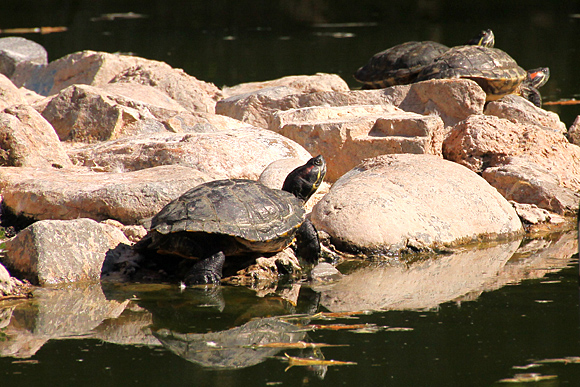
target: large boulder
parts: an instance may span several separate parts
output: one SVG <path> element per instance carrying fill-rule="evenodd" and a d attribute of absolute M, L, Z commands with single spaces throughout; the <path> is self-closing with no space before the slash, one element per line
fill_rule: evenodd
<path fill-rule="evenodd" d="M 222 93 L 215 85 L 199 80 L 180 69 L 175 69 L 163 62 L 152 61 L 148 61 L 127 69 L 116 76 L 111 81 L 111 83 L 131 83 L 151 86 L 170 97 L 182 106 L 189 111 L 211 113 L 215 113 L 215 105 L 218 100 L 222 98 Z"/>
<path fill-rule="evenodd" d="M 307 151 L 295 142 L 271 131 L 249 127 L 238 129 L 196 133 L 163 133 L 126 137 L 116 140 L 69 149 L 69 155 L 75 162 L 89 166 L 97 165 L 104 170 L 120 170 L 132 171 L 162 165 L 176 164 L 197 169 L 214 179 L 229 178 L 247 178 L 256 180 L 267 165 L 278 159 L 296 157 L 302 159 L 304 164 L 311 156 Z"/>
<path fill-rule="evenodd" d="M 211 179 L 195 169 L 174 165 L 122 173 L 99 173 L 69 170 L 25 168 L 0 168 L 0 188 L 3 198 L 3 206 L 14 213 L 39 220 L 54 219 L 75 219 L 81 217 L 90 218 L 96 220 L 115 219 L 125 224 L 136 224 L 142 219 L 155 215 L 163 206 L 189 189 Z"/>
<path fill-rule="evenodd" d="M 288 76 L 273 80 L 258 82 L 243 83 L 232 87 L 223 87 L 224 98 L 228 98 L 233 96 L 251 93 L 261 90 L 275 88 L 280 91 L 284 91 L 288 95 L 302 93 L 311 93 L 323 91 L 333 91 L 348 92 L 349 88 L 346 82 L 336 74 L 330 74 L 318 73 L 314 75 L 308 75 Z"/>
<path fill-rule="evenodd" d="M 184 108 L 194 110 L 213 113 L 215 102 L 220 96 L 220 92 L 214 85 L 200 81 L 178 70 L 172 69 L 164 63 L 133 56 L 91 51 L 83 51 L 70 54 L 51 62 L 47 65 L 37 67 L 34 71 L 18 72 L 13 75 L 11 79 L 17 87 L 24 87 L 44 96 L 53 95 L 72 85 L 81 84 L 96 86 L 102 86 L 112 81 L 119 82 L 128 82 L 146 85 L 154 85 L 158 90 L 182 103 Z"/>
<path fill-rule="evenodd" d="M 18 105 L 6 109 L 0 113 L 0 166 L 15 166 L 48 168 L 52 166 L 61 167 L 70 167 L 72 164 L 59 140 L 52 126 L 36 111 L 28 105 Z"/>
<path fill-rule="evenodd" d="M 19 89 L 4 75 L 0 73 L 0 111 L 1 111 L 8 107 L 15 105 L 19 105 L 27 103 L 26 99 Z"/>
<path fill-rule="evenodd" d="M 98 281 L 100 278 L 102 266 L 108 252 L 117 247 L 121 243 L 130 244 L 122 232 L 116 228 L 108 225 L 100 224 L 90 219 L 81 218 L 73 220 L 49 220 L 36 222 L 19 233 L 12 239 L 5 242 L 5 255 L 3 262 L 10 269 L 18 272 L 32 282 L 41 286 L 80 281 Z"/>
<path fill-rule="evenodd" d="M 149 132 L 158 132 L 167 130 L 163 122 L 180 113 L 187 112 L 184 108 L 168 96 L 152 87 L 137 84 L 123 83 L 97 87 L 86 85 L 73 85 L 63 90 L 53 97 L 34 105 L 52 125 L 62 141 L 92 142 L 118 138 L 123 136 Z"/>
<path fill-rule="evenodd" d="M 566 127 L 557 114 L 540 108 L 524 98 L 518 95 L 510 94 L 496 101 L 492 101 L 487 104 L 483 113 L 507 119 L 515 123 L 530 125 L 536 125 L 551 129 L 561 133 L 566 133 Z"/>
<path fill-rule="evenodd" d="M 327 106 L 317 106 L 274 112 L 270 121 L 269 129 L 295 141 L 303 146 L 313 155 L 323 154 L 327 163 L 327 180 L 332 182 L 360 163 L 363 159 L 385 154 L 401 153 L 430 154 L 441 155 L 441 146 L 445 131 L 443 123 L 440 118 L 434 115 L 427 116 L 406 112 L 387 104 L 388 105 L 355 105 L 331 107 Z"/>
<path fill-rule="evenodd" d="M 475 82 L 465 79 L 447 79 L 445 80 L 432 80 L 409 85 L 404 85 L 375 90 L 331 91 L 323 91 L 312 93 L 294 93 L 289 95 L 286 89 L 278 87 L 267 88 L 250 93 L 234 96 L 219 101 L 216 106 L 216 113 L 232 117 L 259 127 L 267 128 L 272 115 L 278 111 L 315 106 L 377 105 L 393 105 L 405 111 L 421 114 L 431 114 L 438 115 L 443 121 L 446 126 L 452 126 L 473 114 L 482 114 L 485 101 L 485 93 Z"/>
<path fill-rule="evenodd" d="M 386 252 L 393 253 L 426 249 L 468 242 L 482 238 L 503 237 L 522 232 L 522 225 L 513 206 L 482 178 L 465 167 L 432 155 L 399 154 L 381 156 L 366 160 L 335 183 L 328 194 L 312 210 L 312 220 L 317 229 L 328 233 L 333 243 L 341 249 L 366 252 Z"/>
<path fill-rule="evenodd" d="M 484 177 L 508 198 L 525 203 L 533 204 L 559 214 L 571 214 L 578 209 L 578 201 L 572 197 L 580 190 L 580 147 L 570 143 L 562 132 L 538 125 L 514 123 L 506 119 L 485 115 L 471 116 L 453 128 L 443 143 L 443 153 L 445 158 L 461 164 L 478 173 L 483 173 Z"/>

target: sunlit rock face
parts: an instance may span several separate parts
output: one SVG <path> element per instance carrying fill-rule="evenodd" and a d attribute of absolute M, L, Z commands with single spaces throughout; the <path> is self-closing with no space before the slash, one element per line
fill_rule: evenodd
<path fill-rule="evenodd" d="M 470 170 L 455 163 L 430 155 L 414 155 L 402 154 L 381 156 L 367 160 L 345 175 L 334 184 L 330 191 L 313 209 L 312 220 L 317 228 L 328 233 L 337 246 L 350 250 L 370 252 L 397 252 L 457 244 L 484 237 L 503 236 L 520 233 L 522 225 L 513 207 L 492 187 L 482 178 Z"/>

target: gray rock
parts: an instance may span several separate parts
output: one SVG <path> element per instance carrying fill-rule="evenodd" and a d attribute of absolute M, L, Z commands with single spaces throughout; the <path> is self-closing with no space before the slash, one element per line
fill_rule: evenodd
<path fill-rule="evenodd" d="M 4 206 L 16 214 L 31 217 L 38 220 L 49 219 L 73 219 L 85 217 L 97 220 L 116 219 L 125 224 L 136 224 L 142 219 L 155 215 L 163 206 L 189 189 L 210 179 L 205 175 L 196 170 L 182 166 L 170 165 L 147 169 L 139 171 L 122 173 L 96 173 L 87 171 L 23 168 L 0 168 L 0 189 L 2 193 Z"/>
<path fill-rule="evenodd" d="M 48 62 L 48 56 L 46 51 L 43 46 L 33 41 L 19 37 L 7 37 L 0 39 L 0 72 L 10 78 L 12 77 L 17 70 L 21 71 L 29 69 L 34 67 L 46 65 Z"/>
<path fill-rule="evenodd" d="M 327 284 L 336 281 L 340 280 L 343 276 L 338 269 L 329 263 L 321 262 L 314 267 L 311 271 L 309 275 L 311 280 L 313 284 Z"/>
<path fill-rule="evenodd" d="M 100 224 L 90 219 L 82 218 L 68 221 L 56 220 L 47 220 L 37 222 L 18 233 L 17 236 L 5 243 L 6 255 L 3 262 L 10 268 L 19 272 L 32 282 L 41 286 L 83 281 L 99 281 L 104 260 L 109 250 L 116 248 L 119 243 L 130 244 L 121 231 L 111 226 Z"/>
<path fill-rule="evenodd" d="M 342 249 L 367 252 L 387 252 L 394 253 L 427 249 L 439 246 L 459 244 L 485 238 L 518 234 L 522 232 L 522 225 L 513 207 L 492 187 L 480 176 L 459 165 L 431 155 L 419 155 L 402 154 L 381 156 L 367 160 L 338 180 L 332 187 L 329 193 L 316 204 L 312 212 L 312 220 L 317 229 L 328 233 L 334 245 Z"/>
<path fill-rule="evenodd" d="M 580 145 L 580 115 L 576 117 L 576 118 L 568 130 L 566 135 L 568 139 L 571 143 L 576 145 Z"/>

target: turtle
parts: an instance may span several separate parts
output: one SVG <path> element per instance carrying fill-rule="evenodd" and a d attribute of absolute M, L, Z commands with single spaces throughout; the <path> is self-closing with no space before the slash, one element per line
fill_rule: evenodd
<path fill-rule="evenodd" d="M 541 107 L 542 103 L 542 98 L 538 88 L 546 84 L 550 76 L 550 72 L 548 67 L 542 67 L 534 69 L 528 70 L 527 71 L 526 79 L 521 84 L 517 93 L 523 97 L 531 102 L 538 107 Z"/>
<path fill-rule="evenodd" d="M 529 98 L 533 98 L 534 89 L 537 93 L 537 88 L 547 81 L 550 72 L 532 70 L 530 74 L 518 65 L 516 61 L 505 52 L 499 49 L 482 46 L 466 45 L 452 48 L 438 57 L 430 64 L 422 68 L 416 78 L 416 82 L 432 79 L 463 78 L 474 80 L 486 92 L 486 101 L 497 100 L 508 94 L 529 94 Z"/>
<path fill-rule="evenodd" d="M 169 255 L 198 260 L 186 274 L 184 280 L 185 285 L 204 284 L 218 284 L 221 280 L 223 267 L 226 257 L 253 254 L 275 253 L 284 249 L 296 239 L 297 254 L 306 260 L 314 261 L 320 256 L 320 245 L 316 229 L 305 216 L 304 204 L 319 187 L 326 173 L 326 163 L 323 156 L 319 155 L 310 159 L 306 164 L 298 167 L 288 174 L 281 189 L 272 189 L 255 180 L 243 179 L 227 179 L 210 181 L 194 187 L 166 205 L 152 218 L 149 232 L 133 247 L 138 251 L 154 252 L 156 256 Z"/>
<path fill-rule="evenodd" d="M 449 47 L 439 43 L 431 41 L 411 41 L 390 48 L 376 54 L 369 60 L 367 64 L 359 68 L 354 75 L 355 79 L 364 84 L 363 88 L 382 88 L 397 85 L 401 85 L 413 83 L 417 74 L 420 72 L 423 67 L 431 63 L 437 57 L 449 50 Z M 466 45 L 480 45 L 489 47 L 493 47 L 495 41 L 493 32 L 490 29 L 482 31 L 475 37 L 466 42 Z"/>

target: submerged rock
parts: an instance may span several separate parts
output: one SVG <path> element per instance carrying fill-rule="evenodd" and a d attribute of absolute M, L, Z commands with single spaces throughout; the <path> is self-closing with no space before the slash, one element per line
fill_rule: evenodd
<path fill-rule="evenodd" d="M 513 206 L 481 177 L 464 167 L 431 155 L 383 155 L 382 156 L 366 160 L 335 183 L 329 192 L 313 209 L 312 220 L 317 229 L 329 233 L 333 244 L 348 250 L 368 252 L 395 252 L 421 250 L 441 246 L 468 242 L 482 238 L 504 236 L 521 233 L 522 225 Z"/>

